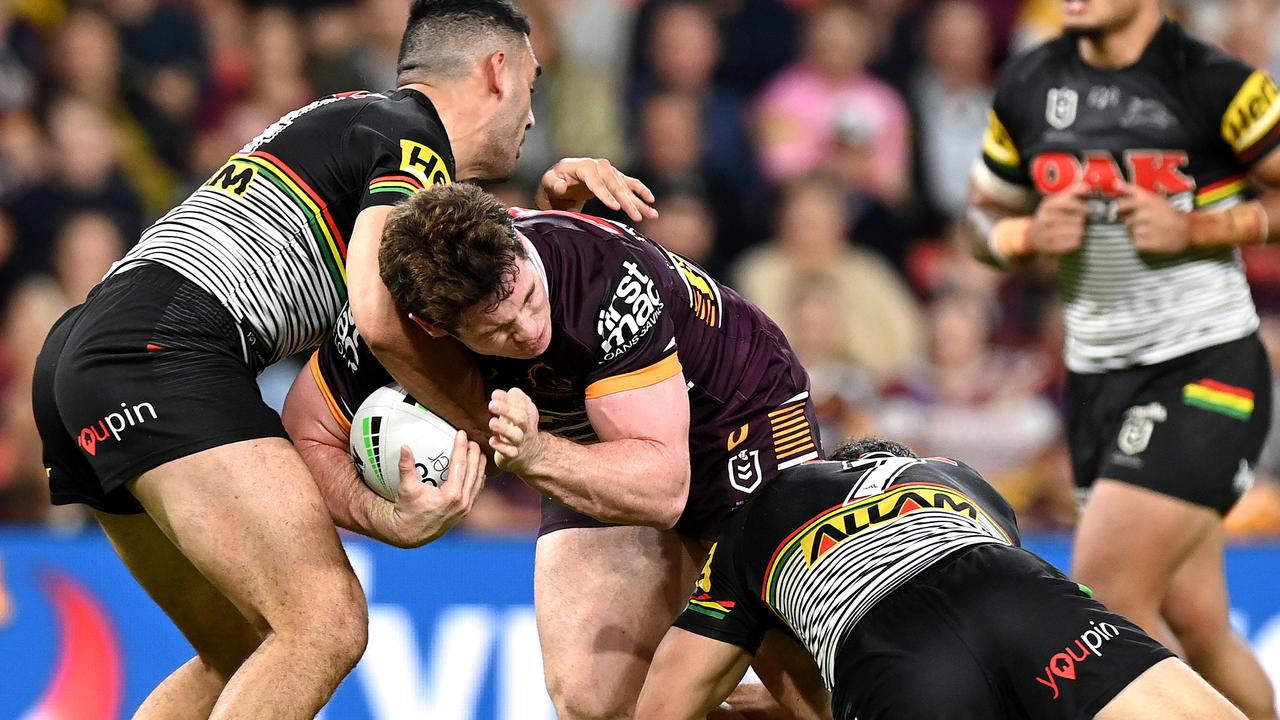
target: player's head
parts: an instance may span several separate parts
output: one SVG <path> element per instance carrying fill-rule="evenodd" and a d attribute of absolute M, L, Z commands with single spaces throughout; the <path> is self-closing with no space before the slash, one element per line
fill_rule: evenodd
<path fill-rule="evenodd" d="M 897 457 L 918 458 L 917 454 L 904 444 L 883 438 L 868 436 L 860 438 L 847 440 L 829 454 L 828 459 L 839 461 L 853 461 L 872 454 L 882 454 Z"/>
<path fill-rule="evenodd" d="M 550 305 L 544 286 L 505 207 L 496 198 L 473 185 L 462 183 L 432 187 L 405 200 L 388 216 L 379 253 L 380 275 L 396 302 L 433 336 L 452 335 L 478 354 L 528 359 L 546 351 L 551 339 Z"/>
<path fill-rule="evenodd" d="M 1127 26 L 1135 19 L 1144 7 L 1149 5 L 1158 6 L 1160 0 L 1061 0 L 1064 16 L 1064 29 L 1068 32 L 1086 35 L 1097 34 L 1105 34 Z"/>
<path fill-rule="evenodd" d="M 417 83 L 435 87 L 456 86 L 464 91 L 450 96 L 457 102 L 464 102 L 472 107 L 448 109 L 465 116 L 475 127 L 478 143 L 475 180 L 501 180 L 512 175 L 527 128 L 532 127 L 531 92 L 540 69 L 529 42 L 530 26 L 527 17 L 508 0 L 414 0 L 400 47 L 397 82 L 401 86 Z"/>

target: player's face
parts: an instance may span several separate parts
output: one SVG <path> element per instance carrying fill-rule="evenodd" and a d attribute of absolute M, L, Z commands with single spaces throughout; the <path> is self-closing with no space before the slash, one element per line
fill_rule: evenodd
<path fill-rule="evenodd" d="M 545 352 L 550 344 L 552 331 L 549 301 L 542 281 L 530 260 L 526 258 L 517 263 L 518 272 L 510 295 L 494 308 L 477 308 L 464 315 L 462 325 L 455 336 L 470 349 L 478 354 L 523 359 L 535 358 Z"/>
<path fill-rule="evenodd" d="M 489 161 L 485 180 L 505 180 L 514 173 L 527 130 L 533 126 L 535 121 L 531 105 L 535 81 L 541 73 L 541 68 L 526 37 L 520 50 L 515 53 L 505 71 L 509 90 L 487 128 Z"/>
<path fill-rule="evenodd" d="M 1137 15 L 1139 9 L 1144 2 L 1153 2 L 1157 0 L 1062 0 L 1064 16 L 1064 27 L 1068 32 L 1093 33 L 1106 32 L 1125 25 Z"/>

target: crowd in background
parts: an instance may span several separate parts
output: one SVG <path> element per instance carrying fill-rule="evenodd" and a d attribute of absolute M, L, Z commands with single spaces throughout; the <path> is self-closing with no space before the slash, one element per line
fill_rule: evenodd
<path fill-rule="evenodd" d="M 518 0 L 534 26 L 533 47 L 545 70 L 533 100 L 537 124 L 528 134 L 517 179 L 493 189 L 511 204 L 526 205 L 540 173 L 560 156 L 606 156 L 654 189 L 662 217 L 641 227 L 652 238 L 702 264 L 765 309 L 783 328 L 809 370 L 826 441 L 873 431 L 906 441 L 922 453 L 954 456 L 978 468 L 1015 506 L 1025 529 L 1068 529 L 1076 512 L 1060 418 L 1062 329 L 1051 265 L 1004 275 L 970 260 L 957 230 L 1001 60 L 1058 32 L 1058 0 Z M 83 508 L 51 507 L 30 406 L 31 367 L 50 325 L 86 293 L 150 223 L 210 176 L 231 154 L 280 116 L 320 95 L 355 89 L 391 89 L 408 0 L 262 2 L 253 0 L 5 0 L 0 12 L 0 522 L 41 522 L 73 529 L 84 524 Z M 1197 33 L 1260 67 L 1280 70 L 1280 1 L 1221 0 L 1170 5 L 1168 10 Z M 1265 449 L 1258 482 L 1228 521 L 1236 534 L 1280 533 L 1280 441 Z M 537 526 L 536 500 L 516 482 L 505 482 L 478 506 L 469 523 L 477 531 L 526 533 Z M 1279 380 L 1280 248 L 1254 248 L 1245 255 Z M 276 367 L 262 377 L 263 394 L 278 407 L 300 364 Z"/>

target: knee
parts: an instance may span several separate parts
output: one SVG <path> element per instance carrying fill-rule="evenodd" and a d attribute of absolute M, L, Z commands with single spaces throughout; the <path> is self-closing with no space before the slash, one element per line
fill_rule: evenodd
<path fill-rule="evenodd" d="M 363 655 L 368 643 L 368 610 L 365 597 L 355 577 L 351 576 L 349 580 L 336 581 L 307 598 L 304 606 L 297 609 L 293 622 L 284 628 L 275 628 L 276 635 L 291 634 L 293 642 L 309 648 L 328 665 L 342 670 L 343 674 L 351 669 Z"/>
<path fill-rule="evenodd" d="M 563 720 L 625 720 L 634 714 L 637 693 L 631 694 L 615 686 L 594 682 L 587 676 L 568 678 L 547 673 L 547 688 L 559 718 Z"/>
<path fill-rule="evenodd" d="M 1229 639 L 1232 631 L 1226 617 L 1204 611 L 1183 611 L 1174 613 L 1166 613 L 1165 617 L 1170 629 L 1189 658 L 1196 658 L 1211 653 Z"/>

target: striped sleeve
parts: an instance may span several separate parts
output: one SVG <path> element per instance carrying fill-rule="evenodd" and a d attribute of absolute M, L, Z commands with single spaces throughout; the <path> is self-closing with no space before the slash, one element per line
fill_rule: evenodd
<path fill-rule="evenodd" d="M 995 108 L 988 112 L 988 125 L 983 137 L 982 148 L 982 159 L 986 167 L 997 176 L 1006 181 L 1020 185 L 1030 185 L 1030 181 L 1018 149 Z"/>

